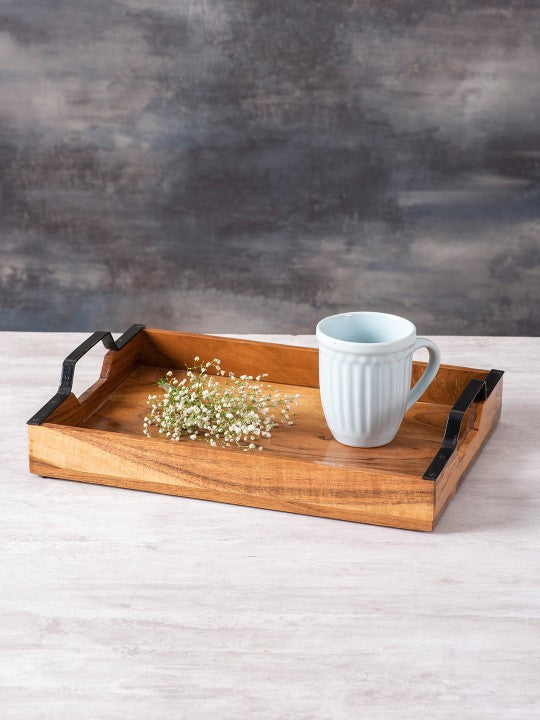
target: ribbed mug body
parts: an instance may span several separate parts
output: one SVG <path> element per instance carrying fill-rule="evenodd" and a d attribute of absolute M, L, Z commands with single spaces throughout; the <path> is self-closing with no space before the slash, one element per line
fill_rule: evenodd
<path fill-rule="evenodd" d="M 344 444 L 357 447 L 377 447 L 391 442 L 398 430 L 407 409 L 419 400 L 435 377 L 440 365 L 440 350 L 431 339 L 416 336 L 416 327 L 408 320 L 397 315 L 367 311 L 358 311 L 338 314 L 324 318 L 317 325 L 316 334 L 319 345 L 319 373 L 321 401 L 328 425 L 335 439 Z M 425 370 L 415 385 L 411 389 L 412 360 L 414 352 L 421 348 L 428 349 L 429 361 Z"/>
<path fill-rule="evenodd" d="M 319 358 L 320 393 L 324 414 L 328 425 L 335 439 L 344 444 L 357 447 L 375 447 L 389 443 L 394 437 L 404 417 L 410 388 L 414 337 L 409 346 L 395 350 L 383 348 L 378 352 L 361 353 L 356 349 L 354 353 L 330 348 L 320 343 Z"/>

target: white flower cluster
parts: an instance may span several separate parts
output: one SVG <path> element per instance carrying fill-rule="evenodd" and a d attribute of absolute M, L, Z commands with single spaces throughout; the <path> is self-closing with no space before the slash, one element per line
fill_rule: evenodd
<path fill-rule="evenodd" d="M 294 407 L 298 407 L 297 395 L 284 395 L 267 384 L 264 388 L 260 383 L 267 375 L 250 376 L 245 374 L 237 377 L 231 372 L 227 374 L 221 367 L 221 361 L 217 358 L 205 363 L 200 362 L 200 358 L 196 356 L 192 367 L 187 368 L 186 377 L 181 380 L 174 378 L 171 370 L 157 383 L 164 391 L 163 396 L 149 395 L 147 403 L 150 407 L 150 413 L 144 419 L 144 434 L 151 438 L 150 426 L 156 426 L 159 435 L 178 442 L 183 436 L 193 440 L 201 437 L 212 446 L 237 446 L 247 451 L 256 449 L 263 450 L 260 440 L 271 437 L 271 430 L 280 425 L 293 425 Z M 216 377 L 208 372 L 213 369 Z"/>

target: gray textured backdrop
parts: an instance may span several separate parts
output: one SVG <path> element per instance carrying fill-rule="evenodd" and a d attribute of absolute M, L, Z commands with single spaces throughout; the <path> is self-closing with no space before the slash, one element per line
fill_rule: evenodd
<path fill-rule="evenodd" d="M 0 11 L 1 328 L 8 329 L 123 329 L 136 320 L 163 327 L 209 331 L 310 331 L 320 316 L 346 309 L 379 309 L 409 316 L 423 333 L 540 334 L 539 297 L 540 3 L 511 0 L 444 1 L 362 0 L 355 2 L 300 0 L 1 0 Z"/>

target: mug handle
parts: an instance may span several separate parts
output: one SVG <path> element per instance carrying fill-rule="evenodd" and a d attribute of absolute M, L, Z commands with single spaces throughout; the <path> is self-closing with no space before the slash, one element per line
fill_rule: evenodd
<path fill-rule="evenodd" d="M 424 347 L 428 350 L 429 356 L 429 361 L 425 371 L 421 377 L 410 391 L 408 397 L 406 408 L 407 411 L 421 396 L 432 382 L 438 371 L 441 359 L 440 351 L 437 345 L 432 341 L 427 338 L 418 337 L 415 342 L 412 350 L 413 354 L 420 348 Z"/>

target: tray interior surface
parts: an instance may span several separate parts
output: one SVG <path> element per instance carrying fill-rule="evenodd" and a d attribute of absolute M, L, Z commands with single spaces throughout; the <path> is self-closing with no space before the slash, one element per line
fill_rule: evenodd
<path fill-rule="evenodd" d="M 385 471 L 393 471 L 412 476 L 421 477 L 440 445 L 451 404 L 436 402 L 418 402 L 408 411 L 396 437 L 389 445 L 373 449 L 350 448 L 333 440 L 323 415 L 318 388 L 276 383 L 268 383 L 273 387 L 278 388 L 285 393 L 300 393 L 300 398 L 294 425 L 274 429 L 272 437 L 261 443 L 267 454 L 358 470 L 379 468 Z M 165 374 L 169 368 L 143 365 L 138 367 L 114 389 L 99 408 L 82 423 L 82 427 L 134 436 L 142 436 L 143 419 L 147 412 L 147 398 L 149 394 L 161 392 L 154 383 Z M 152 438 L 148 443 L 171 443 L 170 439 Z M 194 446 L 194 442 L 187 439 L 176 444 Z M 175 371 L 175 376 L 181 378 L 183 371 Z M 205 442 L 197 439 L 196 443 Z"/>

